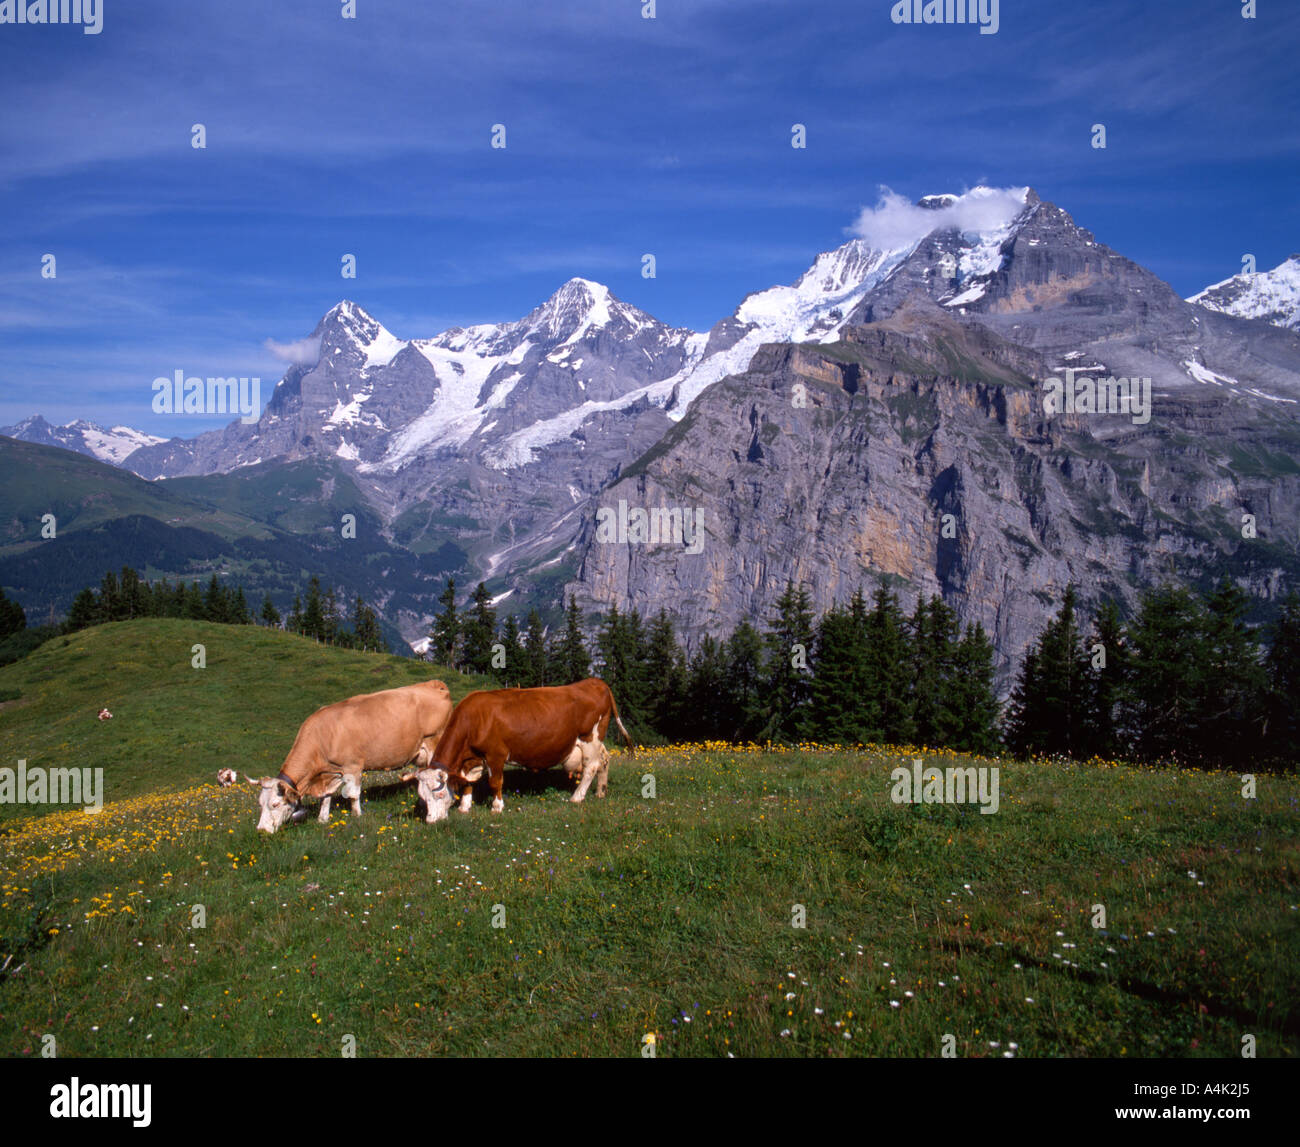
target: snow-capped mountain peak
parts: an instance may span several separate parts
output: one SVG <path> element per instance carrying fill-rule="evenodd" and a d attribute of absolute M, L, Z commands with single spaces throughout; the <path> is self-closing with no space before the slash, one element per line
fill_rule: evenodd
<path fill-rule="evenodd" d="M 10 427 L 0 429 L 1 435 L 39 444 L 56 446 L 75 451 L 111 464 L 119 464 L 137 448 L 163 443 L 165 439 L 140 432 L 129 427 L 117 425 L 109 429 L 79 418 L 61 426 L 52 425 L 40 415 L 33 415 Z"/>
<path fill-rule="evenodd" d="M 670 418 L 679 418 L 703 390 L 726 375 L 744 371 L 761 344 L 772 342 L 835 342 L 846 323 L 863 320 L 857 312 L 866 298 L 892 279 L 904 264 L 935 293 L 963 302 L 983 292 L 972 281 L 994 274 L 1000 265 L 1002 246 L 1038 199 L 1030 188 L 997 189 L 980 186 L 962 194 L 927 195 L 914 204 L 888 192 L 874 209 L 862 212 L 855 225 L 858 236 L 823 254 L 791 285 L 773 287 L 747 296 L 732 317 L 715 328 L 709 353 L 678 375 L 649 389 L 650 400 L 667 404 Z M 935 247 L 919 265 L 913 257 L 927 241 Z M 941 244 L 936 233 L 945 234 Z"/>
<path fill-rule="evenodd" d="M 1238 274 L 1204 289 L 1186 300 L 1216 311 L 1246 318 L 1257 318 L 1285 328 L 1300 330 L 1300 254 L 1292 254 L 1288 259 L 1269 271 Z"/>
<path fill-rule="evenodd" d="M 343 300 L 328 311 L 318 325 L 314 333 L 321 341 L 320 361 L 333 363 L 343 359 L 349 367 L 359 366 L 362 370 L 387 364 L 406 346 L 406 342 L 397 338 L 363 308 L 351 300 Z"/>
<path fill-rule="evenodd" d="M 545 342 L 576 341 L 591 328 L 605 326 L 610 322 L 612 297 L 607 287 L 591 280 L 576 277 L 568 280 L 549 298 L 522 320 L 524 329 Z"/>

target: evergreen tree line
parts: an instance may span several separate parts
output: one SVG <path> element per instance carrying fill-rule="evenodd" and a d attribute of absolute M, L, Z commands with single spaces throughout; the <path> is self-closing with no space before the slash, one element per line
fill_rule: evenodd
<path fill-rule="evenodd" d="M 635 611 L 609 610 L 594 639 L 602 677 L 611 685 L 624 723 L 636 740 L 830 741 L 935 744 L 976 752 L 993 750 L 998 744 L 992 644 L 978 624 L 960 632 L 954 612 L 936 596 L 906 617 L 892 591 L 878 589 L 869 608 L 860 594 L 814 620 L 807 588 L 787 587 L 763 633 L 745 620 L 724 642 L 707 635 L 689 658 L 678 641 L 673 621 L 663 610 L 647 622 Z M 548 641 L 540 616 L 530 611 L 522 633 L 515 618 L 507 617 L 501 627 L 481 582 L 465 611 L 456 610 L 454 578 L 440 599 L 441 610 L 430 633 L 429 659 L 452 668 L 489 675 L 503 685 L 524 687 L 568 683 L 590 675 L 592 663 L 576 602 L 569 601 L 563 632 Z"/>
<path fill-rule="evenodd" d="M 313 576 L 310 581 L 304 606 L 301 595 L 295 595 L 292 610 L 282 626 L 289 631 L 313 638 L 325 644 L 368 651 L 388 652 L 388 648 L 379 628 L 378 616 L 358 593 L 354 598 L 349 619 L 345 619 L 333 585 L 323 591 L 318 577 Z M 265 624 L 275 627 L 282 625 L 280 616 L 267 594 L 259 617 Z"/>
<path fill-rule="evenodd" d="M 85 588 L 74 598 L 64 625 L 64 632 L 72 632 L 103 623 L 150 617 L 184 618 L 233 624 L 251 624 L 252 620 L 242 588 L 232 589 L 222 585 L 214 573 L 205 590 L 195 581 L 188 584 L 178 579 L 174 584 L 162 579 L 152 582 L 146 580 L 133 568 L 124 565 L 119 576 L 111 571 L 104 574 L 98 589 Z"/>
<path fill-rule="evenodd" d="M 1291 594 L 1274 624 L 1260 631 L 1244 623 L 1251 599 L 1238 587 L 1225 581 L 1206 598 L 1182 588 L 1164 587 L 1144 593 L 1136 617 L 1126 625 L 1113 601 L 1101 604 L 1086 631 L 1079 616 L 1074 586 L 1068 588 L 1060 611 L 1027 653 L 1006 717 L 1005 740 L 1015 752 L 1232 767 L 1246 771 L 1272 767 L 1293 768 L 1300 755 L 1300 599 Z"/>
<path fill-rule="evenodd" d="M 575 601 L 570 601 L 565 616 L 565 628 L 558 637 L 549 637 L 538 610 L 530 610 L 522 630 L 516 617 L 508 615 L 498 627 L 497 614 L 484 584 L 480 582 L 465 609 L 456 608 L 455 578 L 450 578 L 439 600 L 440 610 L 429 633 L 428 660 L 462 672 L 490 676 L 503 686 L 524 688 L 573 683 L 591 675 L 591 659 L 582 633 L 581 616 Z"/>
<path fill-rule="evenodd" d="M 74 599 L 63 627 L 65 633 L 108 622 L 145 617 L 169 617 L 239 625 L 255 623 L 242 587 L 227 587 L 213 574 L 204 590 L 197 581 L 146 581 L 132 567 L 123 567 L 120 575 L 106 572 L 98 589 L 85 588 Z M 286 621 L 266 594 L 257 618 L 265 625 L 298 633 L 328 644 L 366 650 L 387 651 L 375 611 L 357 594 L 348 620 L 344 618 L 333 586 L 323 592 L 318 577 L 311 577 L 304 606 L 300 595 L 295 595 L 293 609 Z M 0 623 L 5 615 L 4 603 L 0 602 Z"/>
<path fill-rule="evenodd" d="M 25 611 L 18 603 L 8 598 L 0 587 L 0 639 L 4 639 L 26 628 L 27 622 Z"/>

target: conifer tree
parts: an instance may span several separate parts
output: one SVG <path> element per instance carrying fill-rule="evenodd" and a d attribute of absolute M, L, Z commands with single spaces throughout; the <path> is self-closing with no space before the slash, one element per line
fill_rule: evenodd
<path fill-rule="evenodd" d="M 866 620 L 866 644 L 863 662 L 863 691 L 870 697 L 864 732 L 870 739 L 899 745 L 912 743 L 916 738 L 912 689 L 912 669 L 914 658 L 907 624 L 896 595 L 882 585 L 873 593 L 873 607 Z"/>
<path fill-rule="evenodd" d="M 866 726 L 870 720 L 867 710 L 872 699 L 861 691 L 864 673 L 865 637 L 862 624 L 852 611 L 833 606 L 821 618 L 817 627 L 816 648 L 812 663 L 814 675 L 810 691 L 812 722 L 820 741 L 853 744 L 867 740 Z"/>
<path fill-rule="evenodd" d="M 357 647 L 365 651 L 384 651 L 386 645 L 382 636 L 375 611 L 365 603 L 361 595 L 357 593 L 353 606 L 351 621 L 354 640 Z"/>
<path fill-rule="evenodd" d="M 501 642 L 504 648 L 504 667 L 493 669 L 493 674 L 503 685 L 521 685 L 526 666 L 526 653 L 523 646 L 518 621 L 514 615 L 508 615 L 502 625 Z"/>
<path fill-rule="evenodd" d="M 575 598 L 570 598 L 566 613 L 566 622 L 564 634 L 560 645 L 559 656 L 561 684 L 574 683 L 590 677 L 591 658 L 584 641 L 581 624 L 581 614 Z"/>
<path fill-rule="evenodd" d="M 728 739 L 733 733 L 727 722 L 727 696 L 729 688 L 725 650 L 713 636 L 705 634 L 701 639 L 690 662 L 687 689 L 690 710 L 694 717 L 694 724 L 688 735 L 710 740 Z"/>
<path fill-rule="evenodd" d="M 810 725 L 809 703 L 812 683 L 811 663 L 815 645 L 812 612 L 807 588 L 802 583 L 797 589 L 790 581 L 776 604 L 776 611 L 765 639 L 765 691 L 768 704 L 767 718 L 759 733 L 761 739 L 788 741 L 799 739 Z"/>
<path fill-rule="evenodd" d="M 189 620 L 205 620 L 206 614 L 204 595 L 196 579 L 190 583 L 186 590 L 185 597 L 185 606 L 183 616 Z"/>
<path fill-rule="evenodd" d="M 323 640 L 326 632 L 326 625 L 324 607 L 319 577 L 314 576 L 310 579 L 306 603 L 302 613 L 300 630 L 303 635 L 319 641 Z"/>
<path fill-rule="evenodd" d="M 1089 715 L 1090 661 L 1083 645 L 1076 619 L 1076 594 L 1072 584 L 1067 588 L 1060 613 L 1045 628 L 1038 641 L 1026 657 L 1012 701 L 1008 721 L 1008 741 L 1017 752 L 1077 756 L 1088 745 L 1087 728 Z"/>
<path fill-rule="evenodd" d="M 0 588 L 0 639 L 26 628 L 26 616 L 24 611 L 18 603 L 8 598 Z"/>
<path fill-rule="evenodd" d="M 999 706 L 994 685 L 994 647 L 980 624 L 968 625 L 956 649 L 952 687 L 952 710 L 956 719 L 949 747 L 972 753 L 989 754 L 997 749 Z"/>
<path fill-rule="evenodd" d="M 647 712 L 644 719 L 659 735 L 670 740 L 677 738 L 683 733 L 681 722 L 686 703 L 687 674 L 684 655 L 677 642 L 673 622 L 662 608 L 652 622 L 647 634 L 644 662 L 645 667 Z"/>
<path fill-rule="evenodd" d="M 322 615 L 322 622 L 321 631 L 319 636 L 321 641 L 330 645 L 338 644 L 341 627 L 340 611 L 335 587 L 332 583 L 323 595 L 321 611 Z"/>
<path fill-rule="evenodd" d="M 463 642 L 463 659 L 466 670 L 471 673 L 486 674 L 492 672 L 492 647 L 496 639 L 496 612 L 490 603 L 490 596 L 484 583 L 480 581 L 471 599 L 472 605 L 468 615 L 462 624 Z"/>
<path fill-rule="evenodd" d="M 1138 758 L 1149 761 L 1187 761 L 1189 748 L 1200 741 L 1204 687 L 1203 670 L 1206 650 L 1204 606 L 1189 590 L 1167 586 L 1144 593 L 1138 615 L 1128 629 L 1130 652 L 1129 671 L 1121 707 L 1122 720 L 1130 735 L 1130 749 Z"/>
<path fill-rule="evenodd" d="M 1124 751 L 1124 737 L 1119 721 L 1119 710 L 1128 677 L 1128 659 L 1123 622 L 1118 605 L 1110 598 L 1100 604 L 1094 617 L 1092 632 L 1085 652 L 1089 660 L 1086 681 L 1086 714 L 1084 722 L 1085 741 L 1082 755 L 1114 759 Z"/>
<path fill-rule="evenodd" d="M 1264 662 L 1268 683 L 1265 707 L 1265 753 L 1270 760 L 1293 768 L 1300 757 L 1300 597 L 1293 593 L 1284 601 L 1281 612 L 1268 630 L 1268 651 Z"/>
<path fill-rule="evenodd" d="M 729 738 L 738 741 L 751 741 L 758 738 L 761 730 L 769 718 L 769 711 L 763 700 L 764 660 L 764 648 L 762 636 L 747 620 L 742 620 L 726 643 L 724 656 L 727 686 L 723 710 Z"/>
<path fill-rule="evenodd" d="M 78 593 L 71 605 L 65 627 L 69 633 L 101 623 L 99 600 L 92 589 L 86 587 Z"/>
<path fill-rule="evenodd" d="M 264 596 L 264 600 L 260 613 L 261 619 L 268 627 L 277 628 L 281 625 L 281 616 L 274 605 L 268 591 Z"/>
<path fill-rule="evenodd" d="M 449 577 L 446 588 L 438 601 L 443 611 L 436 617 L 430 634 L 429 657 L 436 663 L 455 669 L 460 666 L 461 622 L 455 605 L 455 577 Z"/>
<path fill-rule="evenodd" d="M 1257 740 L 1265 719 L 1265 699 L 1267 679 L 1256 637 L 1244 620 L 1251 602 L 1242 588 L 1224 578 L 1204 603 L 1204 652 L 1200 661 L 1190 668 L 1199 682 L 1199 732 L 1194 741 L 1185 746 L 1184 757 L 1212 762 L 1231 760 L 1244 742 Z"/>

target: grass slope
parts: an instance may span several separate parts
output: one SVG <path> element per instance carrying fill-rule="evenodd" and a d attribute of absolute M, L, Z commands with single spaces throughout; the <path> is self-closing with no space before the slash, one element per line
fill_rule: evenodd
<path fill-rule="evenodd" d="M 27 658 L 0 670 L 0 696 L 17 689 L 22 696 L 0 707 L 0 764 L 15 768 L 18 758 L 39 767 L 102 767 L 107 801 L 182 788 L 213 779 L 218 768 L 230 766 L 257 776 L 277 773 L 302 721 L 319 706 L 350 696 L 437 677 L 447 682 L 454 699 L 489 684 L 412 659 L 367 654 L 327 647 L 295 635 L 253 626 L 232 626 L 168 619 L 147 619 L 92 628 L 50 641 Z M 33 806 L 0 804 L 0 823 L 16 815 L 32 815 Z M 192 668 L 194 645 L 204 645 L 206 668 Z M 99 722 L 97 712 L 106 705 L 114 719 Z"/>
<path fill-rule="evenodd" d="M 652 1034 L 658 1055 L 937 1056 L 950 1033 L 959 1056 L 1239 1057 L 1243 1034 L 1256 1036 L 1259 1056 L 1295 1057 L 1300 1050 L 1296 981 L 1300 941 L 1295 777 L 1260 777 L 1257 799 L 1242 800 L 1239 776 L 1060 762 L 970 761 L 1001 768 L 1001 810 L 892 804 L 890 773 L 914 752 L 886 747 L 861 752 L 803 746 L 783 753 L 707 745 L 614 754 L 609 798 L 572 806 L 561 778 L 508 773 L 506 813 L 493 817 L 480 800 L 472 814 L 432 827 L 413 817 L 411 790 L 370 784 L 360 821 L 338 810 L 327 827 L 310 820 L 269 837 L 257 834 L 251 794 L 191 783 L 236 756 L 258 771 L 275 767 L 303 715 L 322 700 L 395 682 L 411 663 L 321 648 L 279 635 L 208 632 L 209 670 L 187 668 L 192 626 L 155 622 L 104 628 L 0 672 L 0 688 L 20 683 L 25 697 L 0 715 L 5 754 L 38 758 L 66 741 L 100 754 L 122 800 L 93 817 L 75 810 L 5 823 L 0 839 L 0 964 L 0 1050 L 9 1056 L 39 1055 L 42 1035 L 54 1034 L 60 1056 L 338 1055 L 352 1038 L 357 1055 L 638 1055 Z M 95 704 L 126 681 L 113 723 L 54 731 L 72 701 Z M 791 927 L 795 904 L 806 910 L 806 928 Z"/>
<path fill-rule="evenodd" d="M 196 528 L 229 540 L 242 536 L 269 537 L 272 531 L 249 515 L 176 494 L 164 484 L 148 482 L 129 472 L 69 450 L 0 437 L 0 485 L 3 489 L 8 520 L 0 534 L 0 557 L 20 552 L 42 541 L 43 515 L 54 513 L 59 534 L 91 528 L 106 522 L 135 515 L 149 516 L 167 525 Z"/>

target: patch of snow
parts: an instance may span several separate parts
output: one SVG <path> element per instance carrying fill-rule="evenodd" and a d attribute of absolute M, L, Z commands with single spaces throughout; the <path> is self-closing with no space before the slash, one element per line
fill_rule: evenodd
<path fill-rule="evenodd" d="M 981 283 L 969 288 L 953 298 L 946 301 L 943 305 L 950 307 L 963 305 L 978 299 L 986 293 L 987 283 Z"/>
<path fill-rule="evenodd" d="M 407 341 L 399 340 L 380 324 L 378 334 L 366 347 L 366 359 L 362 366 L 363 371 L 375 367 L 388 365 L 396 355 L 408 345 Z"/>

